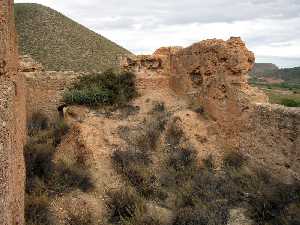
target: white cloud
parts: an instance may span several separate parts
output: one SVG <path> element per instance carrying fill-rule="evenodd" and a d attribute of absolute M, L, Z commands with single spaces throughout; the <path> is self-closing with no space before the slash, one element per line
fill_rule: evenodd
<path fill-rule="evenodd" d="M 300 65 L 300 0 L 294 0 L 212 0 L 208 1 L 190 0 L 155 0 L 149 1 L 125 0 L 91 0 L 87 1 L 77 0 L 35 0 L 34 2 L 41 3 L 57 10 L 95 31 L 109 38 L 136 53 L 150 53 L 160 46 L 178 45 L 187 46 L 194 42 L 209 38 L 219 38 L 226 39 L 232 36 L 240 36 L 246 41 L 249 48 L 255 52 L 259 61 L 270 60 L 279 63 L 279 66 L 293 66 Z M 17 0 L 14 2 L 30 2 L 26 0 Z"/>

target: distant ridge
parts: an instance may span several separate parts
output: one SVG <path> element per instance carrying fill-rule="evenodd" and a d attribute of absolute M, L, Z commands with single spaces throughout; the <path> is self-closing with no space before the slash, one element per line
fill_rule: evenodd
<path fill-rule="evenodd" d="M 45 69 L 50 70 L 97 71 L 103 71 L 110 68 L 118 68 L 120 56 L 133 54 L 122 47 L 102 36 L 77 23 L 58 12 L 50 8 L 39 4 L 25 3 L 15 4 L 15 10 L 16 26 L 19 37 L 19 47 L 22 54 L 30 55 L 36 60 L 44 65 Z"/>
<path fill-rule="evenodd" d="M 288 68 L 281 69 L 276 66 L 276 65 L 269 63 L 255 63 L 254 67 L 250 73 L 250 76 L 256 78 L 263 78 L 263 79 L 267 78 L 280 79 L 284 82 L 292 84 L 300 84 L 300 67 Z"/>

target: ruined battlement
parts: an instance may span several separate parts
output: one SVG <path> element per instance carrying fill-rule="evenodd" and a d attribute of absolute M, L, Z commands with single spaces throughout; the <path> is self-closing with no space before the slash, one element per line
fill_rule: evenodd
<path fill-rule="evenodd" d="M 292 174 L 300 177 L 300 170 L 299 166 L 300 154 L 296 149 L 300 149 L 300 110 L 269 104 L 267 96 L 259 89 L 249 86 L 247 76 L 254 64 L 255 60 L 254 54 L 248 50 L 245 44 L 240 38 L 233 37 L 226 41 L 215 39 L 202 41 L 186 48 L 161 48 L 152 55 L 148 56 L 139 56 L 133 59 L 123 60 L 123 67 L 127 70 L 137 73 L 138 77 L 157 79 L 164 79 L 157 86 L 166 86 L 180 97 L 194 105 L 201 106 L 205 112 L 216 124 L 217 135 L 220 145 L 232 149 L 238 149 L 261 163 L 265 164 L 278 174 L 287 178 Z"/>
<path fill-rule="evenodd" d="M 35 62 L 30 56 L 22 56 L 20 65 L 19 69 L 20 73 L 24 75 L 26 84 L 26 102 L 27 120 L 30 120 L 33 114 L 38 112 L 42 113 L 48 117 L 50 121 L 54 121 L 58 119 L 59 115 L 59 107 L 63 105 L 63 94 L 66 89 L 72 87 L 72 84 L 78 80 L 82 75 L 82 74 L 71 71 L 45 71 L 43 67 L 40 63 Z"/>

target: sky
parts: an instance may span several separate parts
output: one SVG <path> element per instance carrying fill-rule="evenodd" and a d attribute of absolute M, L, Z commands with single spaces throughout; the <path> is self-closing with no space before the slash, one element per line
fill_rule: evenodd
<path fill-rule="evenodd" d="M 15 3 L 26 2 L 34 2 L 48 6 L 60 12 L 96 32 L 121 45 L 136 54 L 150 54 L 160 47 L 165 46 L 181 46 L 186 47 L 196 42 L 210 38 L 227 39 L 232 36 L 240 36 L 246 43 L 249 49 L 255 53 L 257 62 L 269 62 L 274 63 L 281 67 L 289 67 L 300 66 L 300 0 L 176 0 L 63 0 L 15 0 Z"/>

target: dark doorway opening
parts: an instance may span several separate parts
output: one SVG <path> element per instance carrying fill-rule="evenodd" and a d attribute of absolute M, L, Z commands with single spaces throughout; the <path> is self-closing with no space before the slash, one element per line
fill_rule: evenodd
<path fill-rule="evenodd" d="M 63 111 L 66 106 L 67 108 L 67 105 L 65 104 L 62 105 L 57 108 L 57 109 L 59 113 L 60 118 L 63 118 L 64 116 L 64 111 Z"/>

